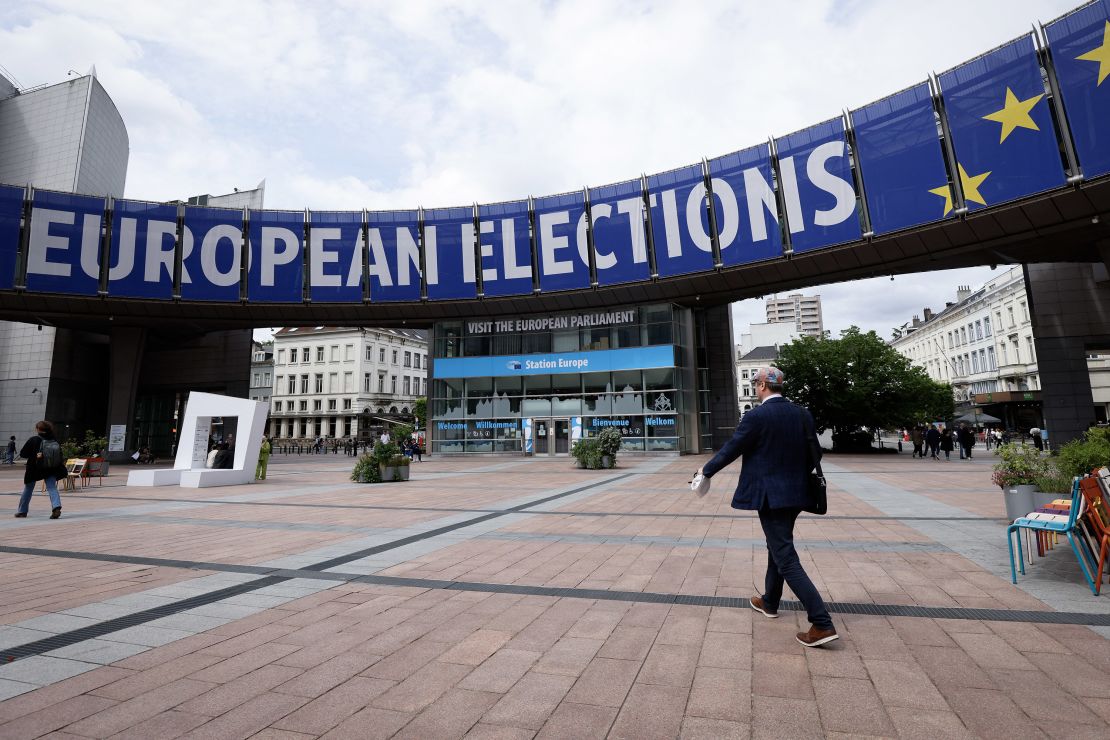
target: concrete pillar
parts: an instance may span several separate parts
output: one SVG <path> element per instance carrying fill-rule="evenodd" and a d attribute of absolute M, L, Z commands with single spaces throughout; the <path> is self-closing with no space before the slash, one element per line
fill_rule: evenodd
<path fill-rule="evenodd" d="M 709 378 L 709 407 L 713 449 L 719 449 L 732 436 L 739 419 L 737 387 L 735 376 L 735 346 L 732 333 L 730 306 L 726 304 L 697 312 L 696 319 L 704 328 L 706 362 Z"/>
<path fill-rule="evenodd" d="M 110 333 L 107 426 L 105 433 L 108 437 L 113 425 L 124 425 L 127 429 L 124 451 L 107 452 L 107 459 L 112 462 L 126 462 L 133 451 L 129 446 L 133 444 L 133 425 L 137 391 L 147 333 L 145 328 L 116 327 Z"/>

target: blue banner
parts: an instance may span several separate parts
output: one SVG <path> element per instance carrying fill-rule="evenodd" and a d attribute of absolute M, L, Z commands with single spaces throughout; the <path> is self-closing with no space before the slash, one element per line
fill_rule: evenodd
<path fill-rule="evenodd" d="M 20 222 L 22 214 L 25 189 L 7 186 L 0 186 L 0 289 L 9 289 L 13 287 L 20 236 Z"/>
<path fill-rule="evenodd" d="M 953 216 L 952 199 L 928 83 L 921 84 L 871 104 L 852 113 L 858 162 L 863 180 L 872 229 L 875 234 L 884 234 Z"/>
<path fill-rule="evenodd" d="M 479 254 L 483 291 L 485 296 L 529 295 L 533 292 L 532 263 L 528 204 L 527 200 L 479 206 L 479 227 L 480 237 Z"/>
<path fill-rule="evenodd" d="M 1110 82 L 1105 82 L 1110 75 L 1110 0 L 1103 0 L 1081 8 L 1045 27 L 1063 101 L 1082 173 L 1088 178 L 1110 173 Z"/>
<path fill-rule="evenodd" d="M 858 240 L 862 237 L 856 204 L 856 200 L 842 118 L 836 118 L 775 140 L 787 219 L 793 252 L 798 253 Z"/>
<path fill-rule="evenodd" d="M 304 237 L 305 215 L 303 211 L 265 211 L 251 210 L 249 216 L 248 299 L 253 302 L 301 302 L 303 298 L 304 268 Z"/>
<path fill-rule="evenodd" d="M 427 209 L 424 214 L 425 260 L 425 274 L 429 300 L 475 298 L 477 294 L 475 273 L 474 224 L 472 207 Z"/>
<path fill-rule="evenodd" d="M 362 213 L 347 211 L 342 212 L 312 211 L 310 215 L 309 241 L 310 293 L 311 300 L 315 302 L 359 302 L 363 301 L 362 246 Z"/>
<path fill-rule="evenodd" d="M 643 217 L 644 205 L 641 182 L 637 179 L 615 184 L 589 189 L 596 273 L 598 285 L 609 285 L 651 279 L 651 273 Z"/>
<path fill-rule="evenodd" d="M 241 210 L 186 206 L 180 293 L 183 299 L 214 301 L 238 301 L 240 296 L 243 214 Z"/>
<path fill-rule="evenodd" d="M 1065 176 L 1039 65 L 1031 36 L 1027 35 L 998 49 L 941 75 L 940 81 L 964 196 L 969 210 L 995 205 L 1063 185 Z"/>
<path fill-rule="evenodd" d="M 777 212 L 776 198 L 772 185 L 773 181 L 769 147 L 764 144 L 708 161 L 713 197 L 714 209 L 723 266 L 738 265 L 782 256 L 782 241 Z"/>
<path fill-rule="evenodd" d="M 421 300 L 421 275 L 419 241 L 419 215 L 416 210 L 398 211 L 370 212 L 368 216 L 368 231 L 367 254 L 371 302 L 417 301 Z"/>
<path fill-rule="evenodd" d="M 670 368 L 675 366 L 675 349 L 673 345 L 657 345 L 653 346 L 593 351 L 482 357 L 436 358 L 433 367 L 433 378 L 443 378 L 496 377 L 597 372 L 636 369 Z"/>
<path fill-rule="evenodd" d="M 112 229 L 109 258 L 108 291 L 109 296 L 170 300 L 173 296 L 173 282 L 177 228 L 177 206 L 136 201 L 116 200 L 113 204 Z"/>
<path fill-rule="evenodd" d="M 540 286 L 543 291 L 554 291 L 590 287 L 590 277 L 588 247 L 586 231 L 584 194 L 581 191 L 533 199 L 537 231 L 538 269 Z"/>
<path fill-rule="evenodd" d="M 26 286 L 29 291 L 86 295 L 96 295 L 99 287 L 101 235 L 105 199 L 72 194 L 35 190 L 28 248 Z"/>
<path fill-rule="evenodd" d="M 703 172 L 700 163 L 648 177 L 650 227 L 652 232 L 656 265 L 659 276 L 666 277 L 714 269 L 715 265 L 709 233 Z"/>

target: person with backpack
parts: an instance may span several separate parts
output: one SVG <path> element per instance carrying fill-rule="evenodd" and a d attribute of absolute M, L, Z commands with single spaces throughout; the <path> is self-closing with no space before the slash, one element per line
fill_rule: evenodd
<path fill-rule="evenodd" d="M 29 438 L 20 450 L 20 456 L 27 460 L 24 478 L 24 488 L 18 504 L 15 518 L 26 518 L 35 484 L 40 480 L 44 481 L 52 506 L 51 519 L 59 519 L 61 514 L 61 500 L 56 481 L 67 476 L 60 444 L 56 440 L 53 425 L 49 422 L 44 420 L 36 423 L 35 428 L 37 434 Z"/>

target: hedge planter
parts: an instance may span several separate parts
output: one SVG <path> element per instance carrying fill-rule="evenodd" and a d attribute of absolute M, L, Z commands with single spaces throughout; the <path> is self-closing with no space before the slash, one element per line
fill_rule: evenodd
<path fill-rule="evenodd" d="M 405 481 L 409 480 L 410 466 L 380 466 L 382 482 L 386 483 L 399 481 Z"/>
<path fill-rule="evenodd" d="M 1038 488 L 1034 485 L 1022 484 L 1004 489 L 1004 500 L 1007 520 L 1013 520 L 1026 515 L 1034 510 L 1034 492 Z"/>

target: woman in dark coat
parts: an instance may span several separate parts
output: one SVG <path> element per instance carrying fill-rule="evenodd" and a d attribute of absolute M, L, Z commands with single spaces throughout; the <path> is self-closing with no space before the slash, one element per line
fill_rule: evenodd
<path fill-rule="evenodd" d="M 951 432 L 947 427 L 941 432 L 940 443 L 940 448 L 944 453 L 946 461 L 950 459 L 950 454 L 954 448 L 953 441 L 953 436 Z"/>
<path fill-rule="evenodd" d="M 52 510 L 51 519 L 58 519 L 61 514 L 61 501 L 57 486 L 57 479 L 64 479 L 67 475 L 64 463 L 52 468 L 47 468 L 42 465 L 40 457 L 42 446 L 45 440 L 55 441 L 54 429 L 49 421 L 39 421 L 35 426 L 37 434 L 29 438 L 20 450 L 20 456 L 27 460 L 24 478 L 24 488 L 18 504 L 16 518 L 26 518 L 30 501 L 36 483 L 43 479 L 51 502 Z"/>

